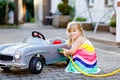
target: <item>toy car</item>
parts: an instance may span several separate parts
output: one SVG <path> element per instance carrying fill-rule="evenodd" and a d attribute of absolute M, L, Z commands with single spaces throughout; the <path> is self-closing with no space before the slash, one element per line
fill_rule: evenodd
<path fill-rule="evenodd" d="M 43 65 L 46 64 L 51 64 L 62 61 L 67 61 L 67 58 L 61 54 L 59 54 L 58 49 L 59 48 L 68 48 L 66 44 L 66 40 L 62 38 L 54 38 L 46 40 L 45 39 L 44 35 L 36 31 L 33 31 L 32 34 L 33 37 L 25 39 L 22 43 L 12 43 L 0 45 L 0 67 L 4 70 L 9 70 L 11 68 L 18 68 L 22 69 L 25 68 L 29 68 L 29 71 L 32 73 L 37 74 L 41 72 L 43 68 Z"/>

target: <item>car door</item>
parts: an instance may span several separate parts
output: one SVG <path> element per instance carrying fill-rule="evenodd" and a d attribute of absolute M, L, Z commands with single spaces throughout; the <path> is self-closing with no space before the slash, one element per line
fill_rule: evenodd
<path fill-rule="evenodd" d="M 67 45 L 65 44 L 58 44 L 56 45 L 50 45 L 51 51 L 49 54 L 49 61 L 47 63 L 49 64 L 58 62 L 66 60 L 66 58 L 62 53 L 61 55 L 58 51 L 58 48 L 67 48 Z"/>

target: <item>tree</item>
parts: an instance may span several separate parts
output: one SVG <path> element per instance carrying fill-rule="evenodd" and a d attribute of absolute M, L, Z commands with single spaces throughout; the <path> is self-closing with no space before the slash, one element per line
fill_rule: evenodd
<path fill-rule="evenodd" d="M 11 10 L 13 10 L 14 12 L 15 6 L 14 2 L 12 2 L 9 0 L 0 0 L 0 23 L 2 24 L 7 23 L 8 17 L 8 12 Z"/>

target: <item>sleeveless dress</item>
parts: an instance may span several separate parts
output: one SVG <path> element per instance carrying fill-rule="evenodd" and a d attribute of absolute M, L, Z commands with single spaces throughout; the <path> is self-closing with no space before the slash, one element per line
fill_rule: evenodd
<path fill-rule="evenodd" d="M 91 74 L 97 73 L 101 70 L 97 67 L 97 60 L 95 50 L 93 46 L 89 40 L 87 40 L 80 46 L 79 47 L 77 51 L 76 51 L 72 57 L 73 60 L 75 64 L 85 72 Z M 73 65 L 71 61 L 70 61 L 65 70 L 65 72 L 79 73 L 81 72 L 78 72 L 74 66 Z"/>

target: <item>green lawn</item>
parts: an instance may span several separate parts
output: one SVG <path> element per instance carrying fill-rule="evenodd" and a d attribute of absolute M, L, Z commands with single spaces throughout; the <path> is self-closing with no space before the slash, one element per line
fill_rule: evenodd
<path fill-rule="evenodd" d="M 19 26 L 12 24 L 14 25 L 3 24 L 5 25 L 0 25 L 0 29 L 17 29 L 18 27 Z"/>

